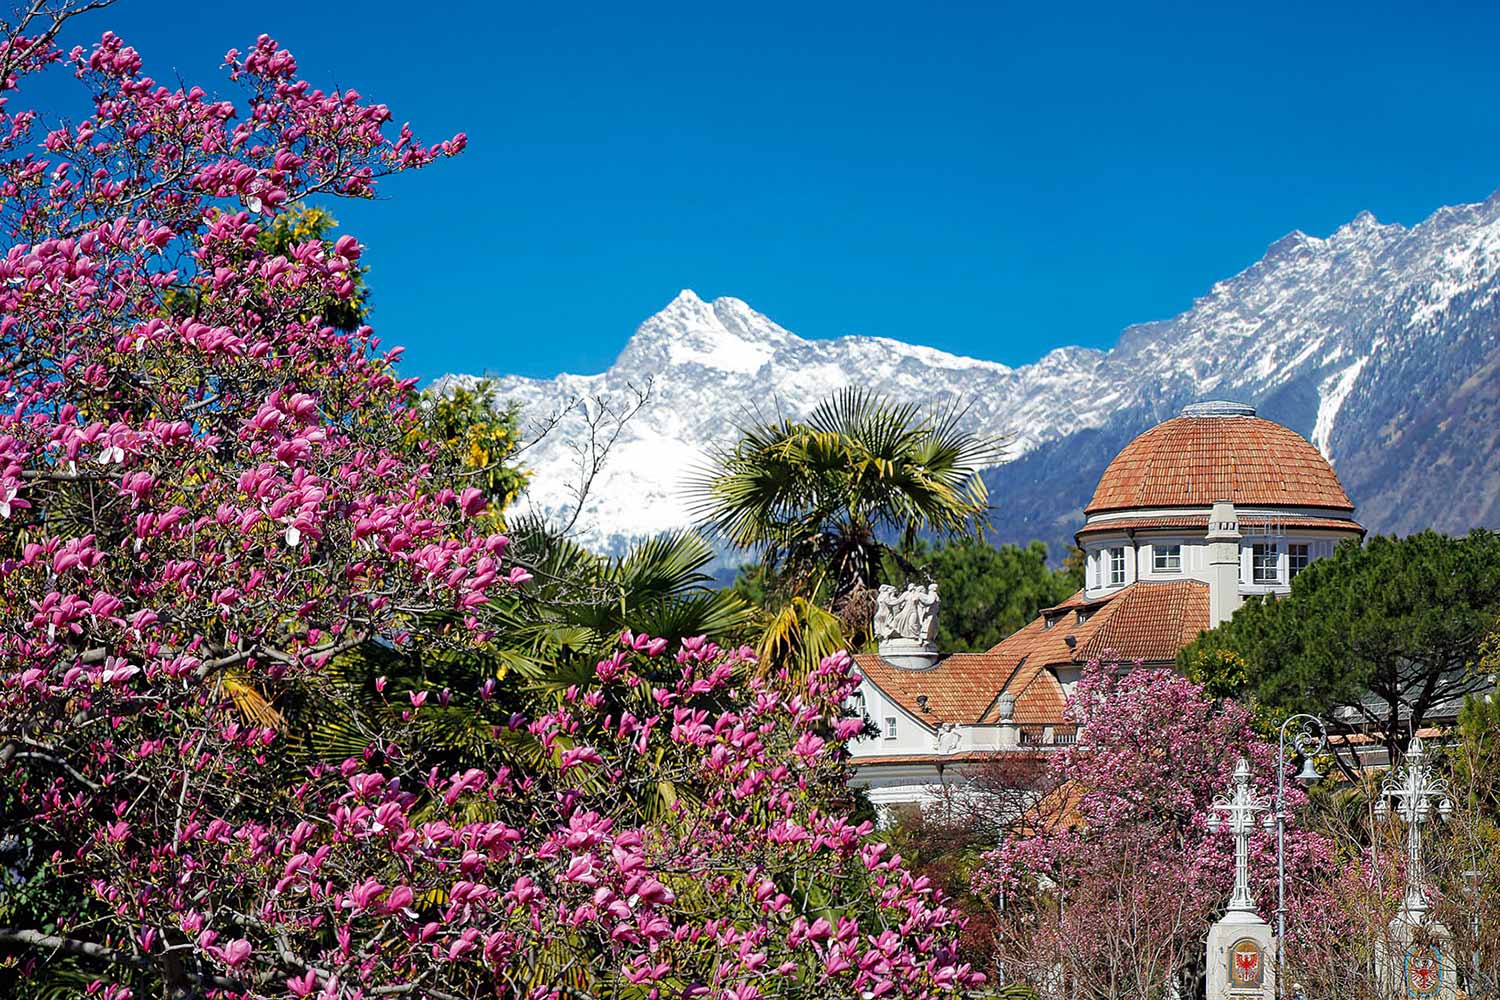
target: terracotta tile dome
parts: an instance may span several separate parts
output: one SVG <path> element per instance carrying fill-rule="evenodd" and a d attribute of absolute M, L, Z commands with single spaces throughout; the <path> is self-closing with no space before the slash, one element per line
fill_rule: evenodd
<path fill-rule="evenodd" d="M 1136 508 L 1208 507 L 1218 500 L 1231 500 L 1235 505 L 1317 507 L 1349 512 L 1354 508 L 1326 459 L 1303 437 L 1282 425 L 1256 416 L 1253 407 L 1231 403 L 1199 403 L 1185 408 L 1181 416 L 1165 421 L 1136 437 L 1108 464 L 1084 513 L 1089 514 Z"/>

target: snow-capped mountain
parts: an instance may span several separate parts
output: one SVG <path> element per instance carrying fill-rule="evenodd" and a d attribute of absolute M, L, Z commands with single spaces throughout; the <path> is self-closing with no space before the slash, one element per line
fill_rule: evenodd
<path fill-rule="evenodd" d="M 622 428 L 578 518 L 579 539 L 599 551 L 620 552 L 632 541 L 692 521 L 682 488 L 713 446 L 733 443 L 739 425 L 759 414 L 801 415 L 842 385 L 858 384 L 895 398 L 965 403 L 975 429 L 1008 437 L 1011 461 L 988 472 L 999 538 L 1015 542 L 1042 537 L 1058 555 L 1082 519 L 1081 509 L 1105 464 L 1130 437 L 1193 400 L 1210 397 L 1240 399 L 1305 435 L 1330 457 L 1365 523 L 1375 531 L 1460 530 L 1500 523 L 1500 199 L 1500 194 L 1482 203 L 1442 209 L 1416 226 L 1383 225 L 1366 212 L 1324 239 L 1295 232 L 1272 245 L 1262 260 L 1210 289 L 1191 309 L 1172 319 L 1129 327 L 1111 351 L 1063 348 L 1016 368 L 883 338 L 801 339 L 735 298 L 706 302 L 687 290 L 639 327 L 609 371 L 597 375 L 494 379 L 498 399 L 521 402 L 528 420 L 539 421 L 582 399 L 526 457 L 535 474 L 527 502 L 554 518 L 570 511 L 588 444 L 589 412 L 630 399 L 631 388 L 651 382 L 650 398 Z"/>

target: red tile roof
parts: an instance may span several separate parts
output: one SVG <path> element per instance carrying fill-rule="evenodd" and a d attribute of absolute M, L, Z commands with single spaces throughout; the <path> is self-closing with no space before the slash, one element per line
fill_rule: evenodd
<path fill-rule="evenodd" d="M 855 657 L 859 672 L 891 699 L 929 727 L 947 723 L 972 724 L 978 720 L 1005 685 L 1015 665 L 987 654 L 957 653 L 944 658 L 928 670 L 913 670 L 896 667 L 875 654 L 862 654 Z M 926 698 L 925 709 L 917 698 Z"/>
<path fill-rule="evenodd" d="M 1138 583 L 1124 589 L 1114 601 L 1098 614 L 1101 620 L 1086 644 L 1082 644 L 1082 659 L 1102 658 L 1127 662 L 1169 662 L 1175 660 L 1179 650 L 1209 628 L 1209 587 L 1196 579 L 1163 583 Z"/>
<path fill-rule="evenodd" d="M 1123 530 L 1145 531 L 1150 530 L 1195 529 L 1207 532 L 1207 514 L 1200 516 L 1173 516 L 1154 518 L 1123 518 L 1088 523 L 1075 533 L 1075 540 L 1090 535 Z M 1362 525 L 1349 518 L 1299 517 L 1270 518 L 1252 515 L 1238 518 L 1242 534 L 1249 535 L 1271 528 L 1307 528 L 1351 531 L 1362 535 L 1366 532 Z"/>
<path fill-rule="evenodd" d="M 861 770 L 868 767 L 885 765 L 975 763 L 999 759 L 1010 761 L 1016 758 L 1017 751 L 966 751 L 952 754 L 931 753 L 927 754 L 909 754 L 874 756 L 861 756 L 855 761 Z M 1045 751 L 1032 751 L 1021 754 L 1021 759 L 1045 759 Z"/>
<path fill-rule="evenodd" d="M 855 657 L 861 674 L 914 717 L 933 728 L 941 724 L 993 724 L 999 721 L 999 696 L 1003 693 L 1015 696 L 1014 722 L 1023 726 L 1064 724 L 1065 698 L 1055 670 L 1078 665 L 1105 654 L 1122 662 L 1173 662 L 1179 649 L 1208 627 L 1208 586 L 1196 580 L 1137 582 L 1108 597 L 1086 602 L 1081 592 L 1043 614 L 983 654 L 951 654 L 927 670 L 908 670 L 894 666 L 873 653 Z M 925 695 L 925 708 L 916 700 Z"/>
<path fill-rule="evenodd" d="M 1089 598 L 1085 596 L 1085 592 L 1080 590 L 1058 604 L 1047 608 L 1040 609 L 1038 613 L 1042 615 L 1069 609 L 1096 607 L 1109 601 L 1115 595 L 1111 594 Z"/>
<path fill-rule="evenodd" d="M 1135 438 L 1108 465 L 1084 511 L 1087 515 L 1102 511 L 1153 507 L 1208 506 L 1224 498 L 1240 505 L 1316 506 L 1352 512 L 1353 506 L 1326 459 L 1301 435 L 1269 420 L 1251 416 L 1184 416 L 1166 420 Z"/>
<path fill-rule="evenodd" d="M 1020 827 L 1014 832 L 1019 836 L 1031 837 L 1041 833 L 1057 833 L 1082 825 L 1082 818 L 1078 808 L 1084 789 L 1078 782 L 1070 780 L 1051 790 L 1030 810 L 1020 818 Z"/>

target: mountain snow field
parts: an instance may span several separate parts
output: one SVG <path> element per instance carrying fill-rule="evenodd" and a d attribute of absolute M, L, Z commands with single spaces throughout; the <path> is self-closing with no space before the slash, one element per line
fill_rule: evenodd
<path fill-rule="evenodd" d="M 577 520 L 578 540 L 597 551 L 620 554 L 634 541 L 692 523 L 683 487 L 715 447 L 733 444 L 743 423 L 780 412 L 798 418 L 835 390 L 854 383 L 896 399 L 965 405 L 972 429 L 1008 439 L 1008 463 L 987 472 L 1000 540 L 1045 539 L 1060 559 L 1100 471 L 1130 437 L 1194 400 L 1211 397 L 1243 400 L 1307 437 L 1330 459 L 1370 530 L 1403 533 L 1428 527 L 1455 532 L 1500 521 L 1500 196 L 1481 203 L 1444 208 L 1413 227 L 1383 224 L 1365 212 L 1324 239 L 1295 232 L 1273 244 L 1260 261 L 1215 285 L 1180 316 L 1127 328 L 1110 351 L 1063 347 L 1018 368 L 885 338 L 802 339 L 737 298 L 706 301 L 687 289 L 640 325 L 607 372 L 542 379 L 493 378 L 497 399 L 520 403 L 526 423 L 542 422 L 575 402 L 626 405 L 649 380 L 649 398 L 622 428 Z M 521 506 L 557 519 L 570 515 L 589 423 L 575 405 L 524 459 L 535 475 Z M 438 379 L 437 386 L 472 384 L 477 378 L 457 373 Z"/>

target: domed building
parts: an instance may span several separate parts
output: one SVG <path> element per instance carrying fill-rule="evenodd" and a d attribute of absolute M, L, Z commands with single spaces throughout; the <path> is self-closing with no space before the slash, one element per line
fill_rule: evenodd
<path fill-rule="evenodd" d="M 1085 601 L 1103 600 L 1139 582 L 1197 581 L 1211 588 L 1210 626 L 1227 619 L 1247 595 L 1286 592 L 1292 579 L 1314 559 L 1329 554 L 1338 542 L 1364 533 L 1353 517 L 1353 506 L 1326 459 L 1298 433 L 1256 415 L 1253 407 L 1233 402 L 1197 403 L 1132 440 L 1108 465 L 1084 511 L 1087 522 L 1075 536 L 1086 555 Z"/>
<path fill-rule="evenodd" d="M 1181 647 L 1232 615 L 1248 595 L 1288 592 L 1295 576 L 1342 541 L 1364 536 L 1351 502 L 1326 459 L 1307 440 L 1240 403 L 1203 401 L 1136 437 L 1109 463 L 1084 511 L 1085 523 L 1074 536 L 1085 555 L 1085 587 L 1063 603 L 1039 610 L 1036 619 L 986 652 L 941 654 L 930 640 L 936 629 L 929 621 L 924 634 L 881 632 L 880 653 L 856 657 L 863 678 L 855 702 L 880 732 L 852 745 L 857 780 L 880 809 L 916 804 L 962 787 L 964 770 L 1003 754 L 1041 754 L 1075 739 L 1064 713 L 1065 698 L 1087 662 L 1095 658 L 1150 665 L 1172 665 Z M 923 607 L 932 605 L 931 589 L 911 588 L 908 595 L 883 594 L 886 601 L 909 600 L 916 613 L 887 615 L 887 622 L 920 621 Z"/>

